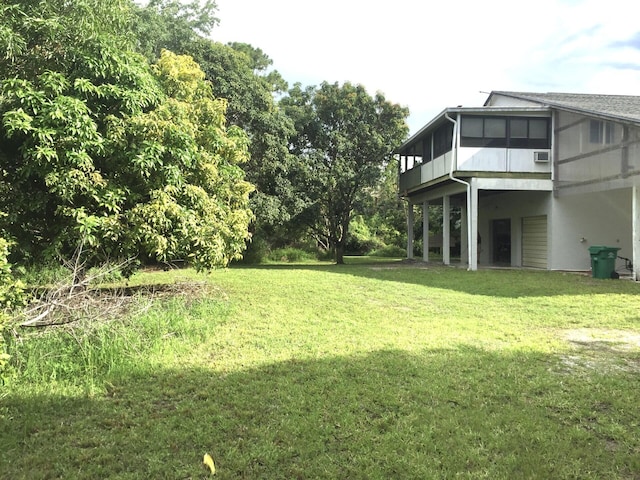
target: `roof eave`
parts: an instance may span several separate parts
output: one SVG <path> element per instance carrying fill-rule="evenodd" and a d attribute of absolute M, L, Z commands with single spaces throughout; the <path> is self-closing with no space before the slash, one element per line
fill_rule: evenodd
<path fill-rule="evenodd" d="M 640 125 L 640 119 L 623 115 L 619 115 L 585 108 L 575 107 L 569 106 L 552 101 L 533 98 L 527 95 L 520 95 L 516 92 L 500 91 L 492 91 L 484 104 L 485 106 L 490 102 L 494 95 L 498 95 L 539 104 L 544 107 L 556 109 L 578 114 L 587 115 L 605 120 L 622 122 L 627 124 Z"/>
<path fill-rule="evenodd" d="M 402 144 L 394 150 L 394 153 L 398 153 L 413 143 L 436 125 L 441 123 L 445 119 L 447 114 L 469 113 L 470 114 L 484 114 L 489 113 L 493 114 L 508 113 L 535 113 L 548 112 L 551 110 L 547 107 L 484 107 L 455 107 L 447 108 L 441 112 Z"/>

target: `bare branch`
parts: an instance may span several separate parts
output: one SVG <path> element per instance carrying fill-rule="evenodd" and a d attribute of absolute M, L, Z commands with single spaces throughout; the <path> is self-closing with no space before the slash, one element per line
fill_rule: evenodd
<path fill-rule="evenodd" d="M 72 323 L 82 320 L 101 321 L 116 318 L 129 309 L 132 303 L 133 297 L 126 294 L 122 289 L 101 287 L 115 272 L 121 271 L 133 262 L 133 258 L 115 263 L 107 263 L 98 268 L 88 271 L 83 240 L 76 249 L 71 259 L 63 259 L 62 263 L 68 272 L 66 278 L 54 285 L 46 288 L 22 311 L 20 316 L 23 320 L 18 324 L 23 327 L 39 327 Z"/>

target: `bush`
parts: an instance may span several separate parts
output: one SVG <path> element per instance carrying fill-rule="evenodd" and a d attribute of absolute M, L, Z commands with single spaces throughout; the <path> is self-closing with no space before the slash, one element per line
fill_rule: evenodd
<path fill-rule="evenodd" d="M 245 250 L 241 259 L 233 262 L 236 263 L 252 265 L 256 265 L 264 262 L 267 258 L 269 254 L 269 245 L 264 239 L 254 236 L 251 240 L 247 241 Z"/>
<path fill-rule="evenodd" d="M 384 243 L 372 233 L 363 216 L 359 215 L 353 218 L 350 224 L 349 234 L 345 246 L 345 252 L 349 254 L 360 255 L 364 255 L 368 254 L 373 250 L 384 247 Z"/>
<path fill-rule="evenodd" d="M 389 245 L 372 251 L 370 255 L 374 256 L 383 257 L 406 257 L 406 249 L 393 245 Z"/>
<path fill-rule="evenodd" d="M 64 280 L 68 277 L 69 271 L 61 264 L 53 262 L 49 264 L 31 265 L 24 267 L 19 267 L 16 272 L 24 284 L 34 287 L 52 285 Z"/>
<path fill-rule="evenodd" d="M 6 327 L 9 317 L 8 313 L 14 308 L 24 304 L 25 296 L 23 283 L 18 281 L 13 277 L 10 264 L 7 259 L 9 250 L 9 243 L 0 237 L 0 384 L 5 382 L 9 372 L 8 362 L 10 357 L 7 353 L 5 334 L 4 330 Z"/>
<path fill-rule="evenodd" d="M 270 261 L 279 262 L 284 262 L 288 263 L 297 262 L 312 261 L 317 259 L 317 254 L 308 252 L 304 250 L 298 248 L 290 247 L 284 248 L 276 249 L 269 253 L 268 258 Z"/>

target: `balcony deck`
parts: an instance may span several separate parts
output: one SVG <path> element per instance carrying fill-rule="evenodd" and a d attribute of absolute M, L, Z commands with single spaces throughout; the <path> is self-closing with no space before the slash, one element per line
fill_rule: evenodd
<path fill-rule="evenodd" d="M 550 158 L 552 152 L 548 149 L 516 149 L 494 148 L 459 148 L 457 161 L 456 176 L 468 177 L 499 178 L 551 178 L 551 161 L 536 161 L 541 157 L 545 157 L 535 152 L 546 153 L 546 159 Z M 451 151 L 425 163 L 418 163 L 404 172 L 400 173 L 399 182 L 399 190 L 402 195 L 409 195 L 413 191 L 430 187 L 447 180 L 451 167 L 453 156 Z"/>

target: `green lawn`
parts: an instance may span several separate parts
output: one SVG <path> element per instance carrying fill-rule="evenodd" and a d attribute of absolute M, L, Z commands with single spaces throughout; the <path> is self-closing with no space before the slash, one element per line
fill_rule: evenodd
<path fill-rule="evenodd" d="M 123 324 L 115 323 L 85 333 L 62 331 L 23 337 L 13 360 L 23 373 L 0 393 L 0 479 L 86 478 L 167 479 L 208 478 L 201 456 L 209 452 L 216 462 L 218 479 L 282 479 L 441 479 L 445 478 L 640 479 L 640 285 L 629 281 L 600 280 L 573 274 L 511 270 L 467 272 L 461 269 L 347 258 L 348 265 L 308 264 L 234 268 L 200 276 L 189 270 L 137 274 L 132 284 L 206 281 L 210 286 L 206 298 L 194 298 L 198 290 L 165 302 Z"/>

